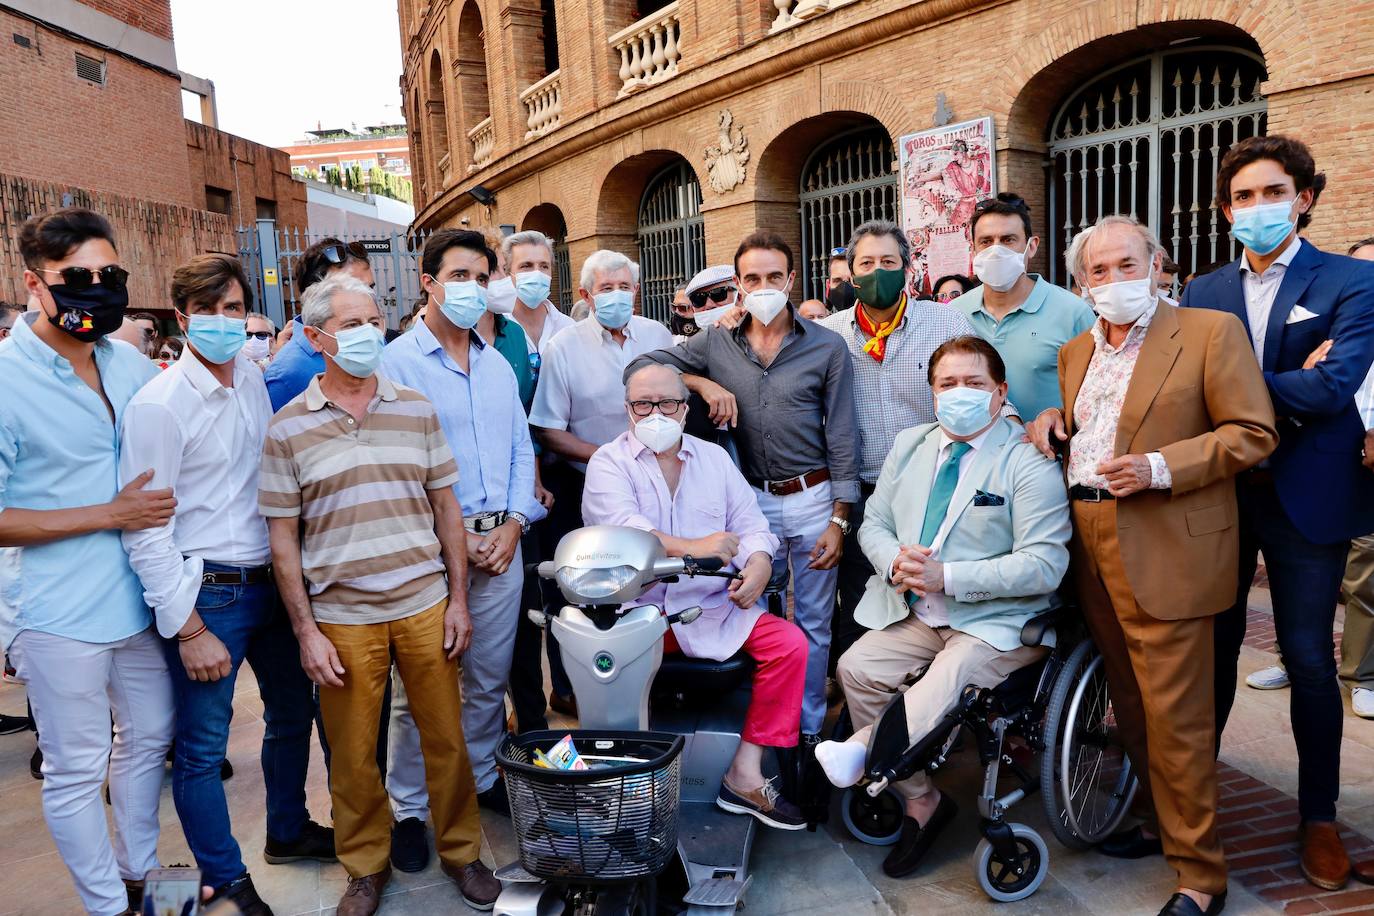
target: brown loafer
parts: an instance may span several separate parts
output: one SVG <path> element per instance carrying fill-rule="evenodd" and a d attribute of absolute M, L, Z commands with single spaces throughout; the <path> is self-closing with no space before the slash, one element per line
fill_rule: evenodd
<path fill-rule="evenodd" d="M 374 916 L 379 906 L 382 893 L 391 876 L 391 869 L 388 865 L 383 871 L 370 875 L 350 879 L 347 889 L 340 900 L 336 912 L 336 916 Z"/>
<path fill-rule="evenodd" d="M 1352 864 L 1352 876 L 1363 883 L 1370 884 L 1374 884 L 1374 859 L 1364 861 Z"/>
<path fill-rule="evenodd" d="M 1300 828 L 1301 855 L 1300 864 L 1302 872 L 1311 883 L 1326 890 L 1339 890 L 1347 884 L 1351 873 L 1351 864 L 1335 824 L 1330 822 L 1306 822 Z"/>
<path fill-rule="evenodd" d="M 502 890 L 502 885 L 489 868 L 478 859 L 461 867 L 455 867 L 446 862 L 441 862 L 441 870 L 457 884 L 462 897 L 469 907 L 484 911 L 493 909 L 496 901 Z"/>

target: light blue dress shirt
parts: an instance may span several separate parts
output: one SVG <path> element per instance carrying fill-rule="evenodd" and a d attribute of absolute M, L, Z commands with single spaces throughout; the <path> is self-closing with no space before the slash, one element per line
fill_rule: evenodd
<path fill-rule="evenodd" d="M 978 287 L 952 301 L 951 306 L 964 312 L 978 335 L 995 347 L 1006 365 L 1009 399 L 1025 422 L 1029 422 L 1047 408 L 1061 406 L 1057 363 L 1059 348 L 1094 324 L 1095 314 L 1083 299 L 1035 274 L 1031 274 L 1035 284 L 1026 301 L 999 321 L 983 309 L 984 286 Z"/>
<path fill-rule="evenodd" d="M 381 371 L 393 381 L 421 392 L 432 402 L 460 471 L 455 493 L 465 518 L 484 512 L 516 511 L 534 522 L 547 513 L 534 497 L 534 459 L 528 425 L 513 371 L 501 353 L 485 344 L 474 331 L 470 336 L 469 373 L 464 373 L 446 352 L 425 323 L 418 320 L 411 330 L 385 347 Z"/>
<path fill-rule="evenodd" d="M 105 394 L 116 414 L 113 421 L 103 399 L 76 375 L 71 363 L 38 338 L 30 326 L 43 316 L 30 313 L 17 322 L 9 338 L 0 343 L 0 379 L 4 379 L 5 397 L 0 399 L 0 513 L 9 509 L 55 510 L 109 503 L 118 493 L 118 424 L 131 397 L 158 372 L 155 365 L 126 342 L 101 340 L 93 350 Z M 152 617 L 117 530 L 106 530 L 34 546 L 17 548 L 11 562 L 0 565 L 0 645 L 7 648 L 19 632 L 29 629 L 91 643 L 111 643 L 138 633 L 151 626 Z"/>

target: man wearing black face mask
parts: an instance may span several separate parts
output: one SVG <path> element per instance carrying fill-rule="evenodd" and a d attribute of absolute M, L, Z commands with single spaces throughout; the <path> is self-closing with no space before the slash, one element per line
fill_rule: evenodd
<path fill-rule="evenodd" d="M 854 366 L 854 396 L 860 443 L 860 499 L 851 512 L 852 528 L 841 557 L 839 576 L 839 607 L 834 617 L 831 668 L 863 631 L 852 619 L 873 570 L 856 540 L 867 498 L 873 493 L 884 461 L 899 432 L 914 426 L 936 422 L 934 402 L 926 371 L 931 356 L 940 345 L 955 337 L 976 334 L 964 314 L 946 305 L 927 301 L 909 303 L 904 292 L 909 286 L 911 257 L 909 241 L 893 222 L 874 220 L 858 226 L 845 252 L 848 282 L 841 284 L 857 302 L 818 322 L 844 338 Z"/>
<path fill-rule="evenodd" d="M 173 700 L 165 659 L 138 581 L 121 544 L 120 532 L 160 527 L 172 517 L 176 503 L 171 489 L 147 490 L 155 469 L 147 469 L 119 490 L 115 431 L 133 394 L 158 371 L 131 345 L 102 339 L 121 325 L 128 300 L 126 271 L 119 265 L 111 224 L 88 209 L 68 208 L 32 218 L 21 227 L 19 240 L 31 311 L 15 325 L 10 343 L 0 350 L 0 373 L 8 395 L 0 403 L 0 546 L 18 548 L 20 560 L 0 572 L 0 594 L 23 597 L 0 610 L 0 645 L 27 684 L 44 760 L 43 806 L 49 828 L 87 912 L 118 913 L 141 898 L 142 876 L 157 865 L 158 801 L 173 721 Z M 108 772 L 118 843 L 110 842 L 99 794 Z"/>
<path fill-rule="evenodd" d="M 851 308 L 855 302 L 855 290 L 853 286 L 846 248 L 834 248 L 831 252 L 826 286 L 825 303 L 831 314 Z"/>

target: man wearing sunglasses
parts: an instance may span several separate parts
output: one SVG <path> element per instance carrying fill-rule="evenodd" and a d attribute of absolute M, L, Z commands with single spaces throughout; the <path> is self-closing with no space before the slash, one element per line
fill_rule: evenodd
<path fill-rule="evenodd" d="M 164 526 L 176 510 L 172 490 L 147 488 L 157 468 L 142 468 L 122 490 L 118 485 L 116 432 L 136 391 L 158 373 L 151 362 L 133 350 L 104 339 L 122 323 L 129 296 L 109 221 L 87 209 L 67 208 L 31 218 L 20 229 L 19 240 L 31 313 L 15 324 L 11 341 L 0 348 L 0 373 L 7 397 L 0 399 L 0 547 L 17 547 L 20 561 L 0 569 L 1 645 L 27 686 L 43 758 L 43 808 L 56 848 L 70 871 L 86 912 L 117 914 L 141 897 L 142 876 L 157 865 L 158 807 L 166 752 L 173 734 L 173 700 L 165 658 L 137 577 L 121 544 L 120 533 Z M 108 774 L 117 842 L 110 842 L 101 792 Z"/>
<path fill-rule="evenodd" d="M 278 411 L 306 389 L 312 379 L 325 371 L 325 359 L 303 334 L 299 316 L 290 339 L 281 348 L 264 373 L 273 410 Z M 375 285 L 368 254 L 359 242 L 346 243 L 330 236 L 317 242 L 305 250 L 297 263 L 296 281 L 301 297 L 313 285 L 329 276 L 342 275 L 352 276 L 371 288 Z"/>
<path fill-rule="evenodd" d="M 131 315 L 130 319 L 137 329 L 140 336 L 140 348 L 145 355 L 152 359 L 154 346 L 159 337 L 158 324 L 155 316 L 147 312 L 141 312 Z"/>

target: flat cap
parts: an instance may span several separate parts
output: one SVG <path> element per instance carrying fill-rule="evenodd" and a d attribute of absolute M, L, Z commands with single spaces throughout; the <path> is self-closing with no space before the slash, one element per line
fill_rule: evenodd
<path fill-rule="evenodd" d="M 688 296 L 698 290 L 717 285 L 730 280 L 734 277 L 734 268 L 728 264 L 706 267 L 693 276 L 685 289 Z"/>

